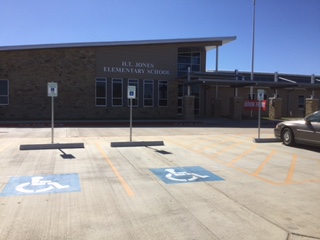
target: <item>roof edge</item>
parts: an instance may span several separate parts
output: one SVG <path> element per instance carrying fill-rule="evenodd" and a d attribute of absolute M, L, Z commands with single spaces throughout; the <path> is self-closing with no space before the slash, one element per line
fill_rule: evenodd
<path fill-rule="evenodd" d="M 232 41 L 236 40 L 236 36 L 229 36 L 225 37 L 212 37 L 198 38 L 174 39 L 152 40 L 144 40 L 122 41 L 100 42 L 90 42 L 68 43 L 42 44 L 28 45 L 4 46 L 0 47 L 0 51 L 19 50 L 45 49 L 60 48 L 65 48 L 88 47 L 95 47 L 114 46 L 137 45 L 145 45 L 164 44 L 195 43 L 199 43 L 204 42 L 202 43 L 221 41 L 223 45 Z"/>

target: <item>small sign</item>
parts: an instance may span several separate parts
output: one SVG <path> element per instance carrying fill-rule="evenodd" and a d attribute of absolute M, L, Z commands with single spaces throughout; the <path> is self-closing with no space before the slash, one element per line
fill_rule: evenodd
<path fill-rule="evenodd" d="M 264 100 L 264 90 L 262 89 L 258 89 L 257 92 L 257 100 L 260 101 Z"/>
<path fill-rule="evenodd" d="M 197 166 L 192 166 L 194 167 L 186 167 L 168 168 L 150 169 L 154 174 L 158 176 L 161 180 L 167 184 L 188 183 L 198 182 L 215 181 L 223 181 L 224 179 L 201 167 Z"/>
<path fill-rule="evenodd" d="M 267 111 L 267 100 L 257 101 L 259 100 L 245 100 L 244 103 L 244 110 L 250 110 L 257 111 L 259 110 L 259 106 L 261 106 L 262 111 Z"/>
<path fill-rule="evenodd" d="M 57 97 L 58 95 L 58 84 L 54 82 L 50 82 L 49 84 L 48 82 L 48 97 Z"/>
<path fill-rule="evenodd" d="M 128 86 L 128 99 L 135 99 L 136 97 L 136 86 Z"/>

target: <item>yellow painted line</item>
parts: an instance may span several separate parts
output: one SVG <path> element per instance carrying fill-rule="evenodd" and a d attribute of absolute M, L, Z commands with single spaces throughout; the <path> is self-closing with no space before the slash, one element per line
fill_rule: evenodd
<path fill-rule="evenodd" d="M 245 152 L 236 158 L 234 159 L 229 163 L 228 164 L 227 166 L 231 166 L 240 160 L 244 157 L 249 154 L 256 148 L 257 148 L 257 146 L 253 146 L 253 147 L 249 149 Z"/>
<path fill-rule="evenodd" d="M 320 182 L 320 179 L 312 179 L 299 182 L 293 182 L 292 180 L 293 176 L 293 172 L 294 172 L 298 155 L 294 155 L 288 175 L 285 181 L 277 182 L 264 178 L 260 176 L 259 175 L 264 168 L 265 166 L 272 158 L 277 152 L 274 150 L 270 149 L 271 153 L 269 153 L 269 154 L 264 161 L 257 169 L 254 173 L 248 171 L 233 164 L 238 161 L 243 157 L 253 151 L 256 147 L 252 147 L 252 148 L 248 150 L 240 156 L 236 158 L 231 162 L 227 164 L 225 164 L 227 163 L 216 158 L 215 157 L 221 154 L 226 152 L 242 143 L 243 142 L 239 142 L 219 152 L 212 156 L 200 150 L 190 149 L 189 147 L 177 142 L 167 139 L 166 142 L 170 142 L 174 144 L 182 147 L 188 150 L 195 152 L 212 160 L 218 162 L 223 165 L 225 165 L 236 170 L 245 174 L 256 178 L 266 183 L 270 184 L 274 186 L 281 186 L 291 184 L 301 184 L 308 183 L 313 182 L 311 183 L 316 183 Z"/>
<path fill-rule="evenodd" d="M 98 143 L 96 143 L 96 145 L 98 149 L 105 159 L 106 161 L 109 165 L 114 173 L 117 177 L 119 181 L 122 185 L 129 196 L 133 196 L 135 195 L 133 191 L 129 186 L 127 183 L 118 171 L 106 154 Z"/>
<path fill-rule="evenodd" d="M 297 182 L 295 181 L 291 183 L 293 184 L 298 184 L 313 183 L 320 183 L 320 179 L 309 179 L 311 180 L 306 180 Z"/>
<path fill-rule="evenodd" d="M 220 164 L 225 165 L 225 162 L 218 159 L 215 159 L 213 158 L 209 155 L 200 150 L 197 150 L 189 148 L 189 147 L 175 141 L 169 140 L 171 139 L 166 139 L 165 142 L 171 142 L 171 143 L 181 147 L 189 151 L 191 151 L 199 154 L 210 159 L 220 163 Z"/>
<path fill-rule="evenodd" d="M 277 186 L 283 185 L 283 182 L 275 182 L 271 180 L 258 176 L 253 175 L 252 173 L 244 169 L 234 166 L 229 166 L 232 168 L 245 174 L 256 178 L 267 183 L 272 185 Z"/>
<path fill-rule="evenodd" d="M 209 145 L 207 146 L 201 147 L 203 148 L 198 149 L 198 151 L 202 151 L 207 149 L 210 148 L 211 148 L 217 145 L 221 144 L 225 142 L 230 141 L 229 139 L 227 139 L 220 141 Z"/>
<path fill-rule="evenodd" d="M 224 150 L 221 151 L 216 153 L 216 154 L 210 156 L 213 158 L 230 150 L 241 144 L 243 142 L 239 142 L 237 143 L 236 143 L 229 147 L 224 149 Z"/>
<path fill-rule="evenodd" d="M 297 156 L 295 153 L 292 158 L 292 160 L 290 168 L 288 172 L 287 179 L 286 177 L 285 183 L 288 184 L 292 183 L 293 176 L 297 160 Z"/>
<path fill-rule="evenodd" d="M 1 152 L 5 149 L 10 145 L 13 143 L 8 143 L 5 145 L 1 148 L 0 147 L 0 152 Z"/>
<path fill-rule="evenodd" d="M 254 173 L 253 176 L 258 176 L 262 170 L 263 170 L 265 166 L 271 159 L 276 152 L 274 149 L 267 157 L 264 161 L 257 169 Z"/>

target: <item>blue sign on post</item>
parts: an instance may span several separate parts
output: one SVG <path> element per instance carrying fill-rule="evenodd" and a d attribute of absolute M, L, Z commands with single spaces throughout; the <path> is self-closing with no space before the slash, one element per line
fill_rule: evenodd
<path fill-rule="evenodd" d="M 59 193 L 72 192 L 80 192 L 81 190 L 80 182 L 78 174 L 62 174 L 58 175 L 54 175 L 40 176 L 42 175 L 33 176 L 11 177 L 8 183 L 4 189 L 2 193 L 0 193 L 0 197 L 13 196 L 29 195 L 42 194 Z"/>
<path fill-rule="evenodd" d="M 150 169 L 154 174 L 158 176 L 161 180 L 167 184 L 186 183 L 198 182 L 213 181 L 223 181 L 224 179 L 201 167 L 197 166 L 192 166 L 194 167 L 186 167 L 168 168 Z"/>
<path fill-rule="evenodd" d="M 136 98 L 136 86 L 128 86 L 128 99 L 132 99 Z"/>

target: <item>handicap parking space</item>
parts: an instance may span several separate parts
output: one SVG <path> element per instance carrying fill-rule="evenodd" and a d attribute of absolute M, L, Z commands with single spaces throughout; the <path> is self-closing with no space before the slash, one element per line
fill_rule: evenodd
<path fill-rule="evenodd" d="M 29 176 L 11 177 L 4 190 L 0 193 L 0 197 L 25 195 L 40 194 L 64 193 L 69 192 L 76 192 L 81 191 L 80 183 L 78 174 L 56 174 L 58 175 L 36 176 Z"/>
<path fill-rule="evenodd" d="M 288 148 L 279 143 L 256 143 L 252 141 L 256 134 L 255 129 L 203 128 L 133 128 L 134 141 L 163 141 L 165 146 L 135 147 L 111 147 L 111 142 L 121 142 L 129 140 L 128 129 L 57 128 L 57 141 L 69 143 L 76 142 L 84 142 L 85 149 L 66 149 L 19 151 L 19 144 L 45 143 L 50 135 L 43 129 L 33 136 L 33 129 L 22 129 L 23 138 L 13 129 L 3 129 L 0 138 L 0 217 L 7 219 L 2 226 L 0 239 L 19 239 L 23 233 L 26 239 L 163 239 L 286 239 L 302 236 L 320 238 L 320 227 L 316 224 L 320 210 L 317 199 L 320 199 L 319 184 L 320 164 L 317 151 L 303 148 Z M 272 137 L 271 129 L 262 129 L 261 136 Z M 42 222 L 42 230 L 34 228 Z"/>

